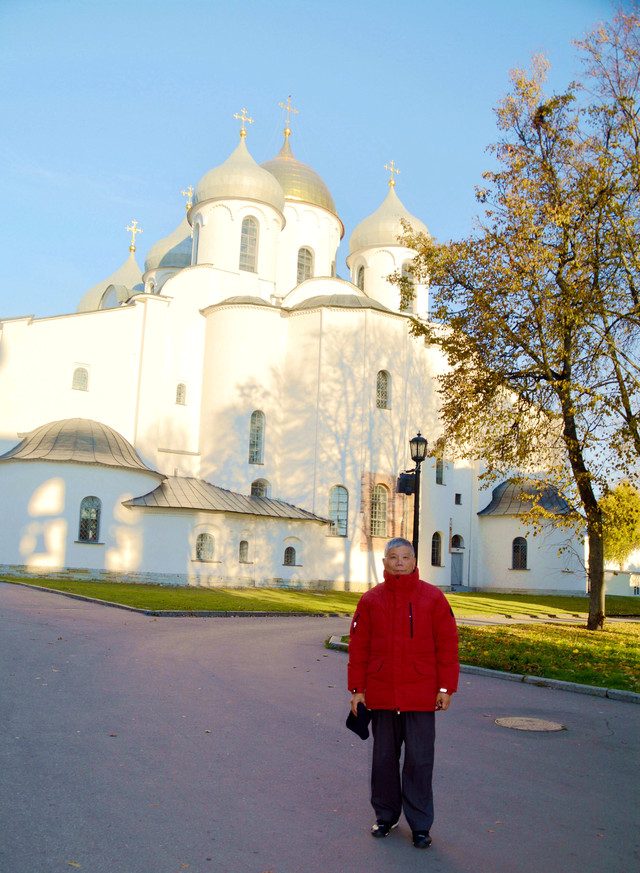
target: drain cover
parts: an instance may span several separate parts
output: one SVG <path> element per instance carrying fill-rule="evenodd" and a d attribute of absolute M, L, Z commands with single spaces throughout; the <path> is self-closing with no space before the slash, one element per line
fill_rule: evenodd
<path fill-rule="evenodd" d="M 494 720 L 496 724 L 503 727 L 519 730 L 548 732 L 565 730 L 564 726 L 558 723 L 540 719 L 521 717 L 508 717 Z"/>

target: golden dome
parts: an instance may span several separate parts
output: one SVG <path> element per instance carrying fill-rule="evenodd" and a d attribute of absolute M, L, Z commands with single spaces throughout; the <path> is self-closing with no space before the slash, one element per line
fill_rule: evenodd
<path fill-rule="evenodd" d="M 293 154 L 289 142 L 290 131 L 288 127 L 284 132 L 285 136 L 284 144 L 276 157 L 261 164 L 261 167 L 267 170 L 275 176 L 284 191 L 286 199 L 309 203 L 313 205 L 322 207 L 337 217 L 336 207 L 330 191 L 319 175 L 311 167 L 296 159 Z"/>

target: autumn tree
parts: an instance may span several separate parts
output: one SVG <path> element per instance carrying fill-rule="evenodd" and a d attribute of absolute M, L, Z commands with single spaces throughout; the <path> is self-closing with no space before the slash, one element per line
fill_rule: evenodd
<path fill-rule="evenodd" d="M 629 481 L 623 481 L 600 499 L 600 507 L 603 518 L 603 532 L 604 554 L 607 561 L 616 563 L 621 570 L 624 564 L 632 553 L 640 548 L 640 492 Z"/>
<path fill-rule="evenodd" d="M 639 19 L 635 13 L 617 15 L 614 24 L 599 29 L 580 45 L 588 67 L 587 85 L 572 84 L 564 94 L 549 96 L 543 92 L 548 64 L 542 56 L 534 58 L 531 71 L 513 70 L 511 90 L 496 109 L 499 140 L 491 149 L 496 161 L 476 194 L 485 211 L 469 238 L 443 244 L 408 231 L 404 242 L 417 252 L 412 271 L 433 288 L 430 321 L 414 320 L 413 331 L 442 348 L 450 368 L 441 378 L 443 436 L 449 453 L 485 459 L 489 475 L 533 474 L 554 484 L 575 506 L 588 537 L 590 598 L 588 628 L 601 628 L 605 618 L 602 510 L 597 499 L 613 476 L 629 475 L 639 458 L 638 415 L 640 396 L 638 270 L 639 193 L 637 120 L 640 59 L 637 43 Z M 607 82 L 604 71 L 612 71 L 612 54 L 619 68 Z"/>

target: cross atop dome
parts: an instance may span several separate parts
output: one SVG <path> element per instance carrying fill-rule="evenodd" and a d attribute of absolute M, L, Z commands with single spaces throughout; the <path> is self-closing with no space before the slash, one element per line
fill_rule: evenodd
<path fill-rule="evenodd" d="M 253 119 L 247 115 L 245 107 L 243 108 L 241 114 L 235 113 L 234 118 L 241 120 L 242 124 L 240 132 L 240 137 L 244 138 L 247 134 L 245 126 L 245 122 L 248 122 L 249 124 L 253 123 Z"/>
<path fill-rule="evenodd" d="M 389 164 L 385 164 L 385 169 L 387 169 L 391 174 L 388 184 L 389 184 L 389 187 L 394 187 L 395 185 L 394 173 L 399 175 L 400 171 L 397 167 L 392 159 Z"/>
<path fill-rule="evenodd" d="M 286 127 L 283 134 L 287 137 L 292 133 L 289 126 L 290 118 L 290 113 L 298 114 L 298 110 L 291 106 L 291 95 L 289 95 L 286 104 L 282 102 L 279 103 L 279 106 L 287 111 Z"/>
<path fill-rule="evenodd" d="M 127 226 L 125 230 L 130 231 L 132 235 L 131 244 L 128 250 L 132 253 L 136 251 L 135 238 L 137 233 L 143 233 L 142 229 L 137 227 L 137 220 L 132 220 L 132 226 Z"/>
<path fill-rule="evenodd" d="M 182 195 L 187 197 L 186 209 L 188 212 L 192 205 L 193 192 L 194 190 L 192 186 L 188 186 L 188 188 L 181 191 Z"/>

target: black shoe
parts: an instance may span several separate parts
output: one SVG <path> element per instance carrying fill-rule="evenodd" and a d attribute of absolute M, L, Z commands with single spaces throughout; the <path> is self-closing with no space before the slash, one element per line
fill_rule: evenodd
<path fill-rule="evenodd" d="M 390 831 L 394 828 L 398 826 L 398 822 L 393 823 L 382 820 L 378 820 L 371 828 L 371 833 L 374 838 L 383 838 L 389 835 Z"/>
<path fill-rule="evenodd" d="M 424 849 L 428 848 L 431 844 L 432 840 L 428 831 L 412 831 L 413 841 L 413 846 L 417 848 Z"/>

